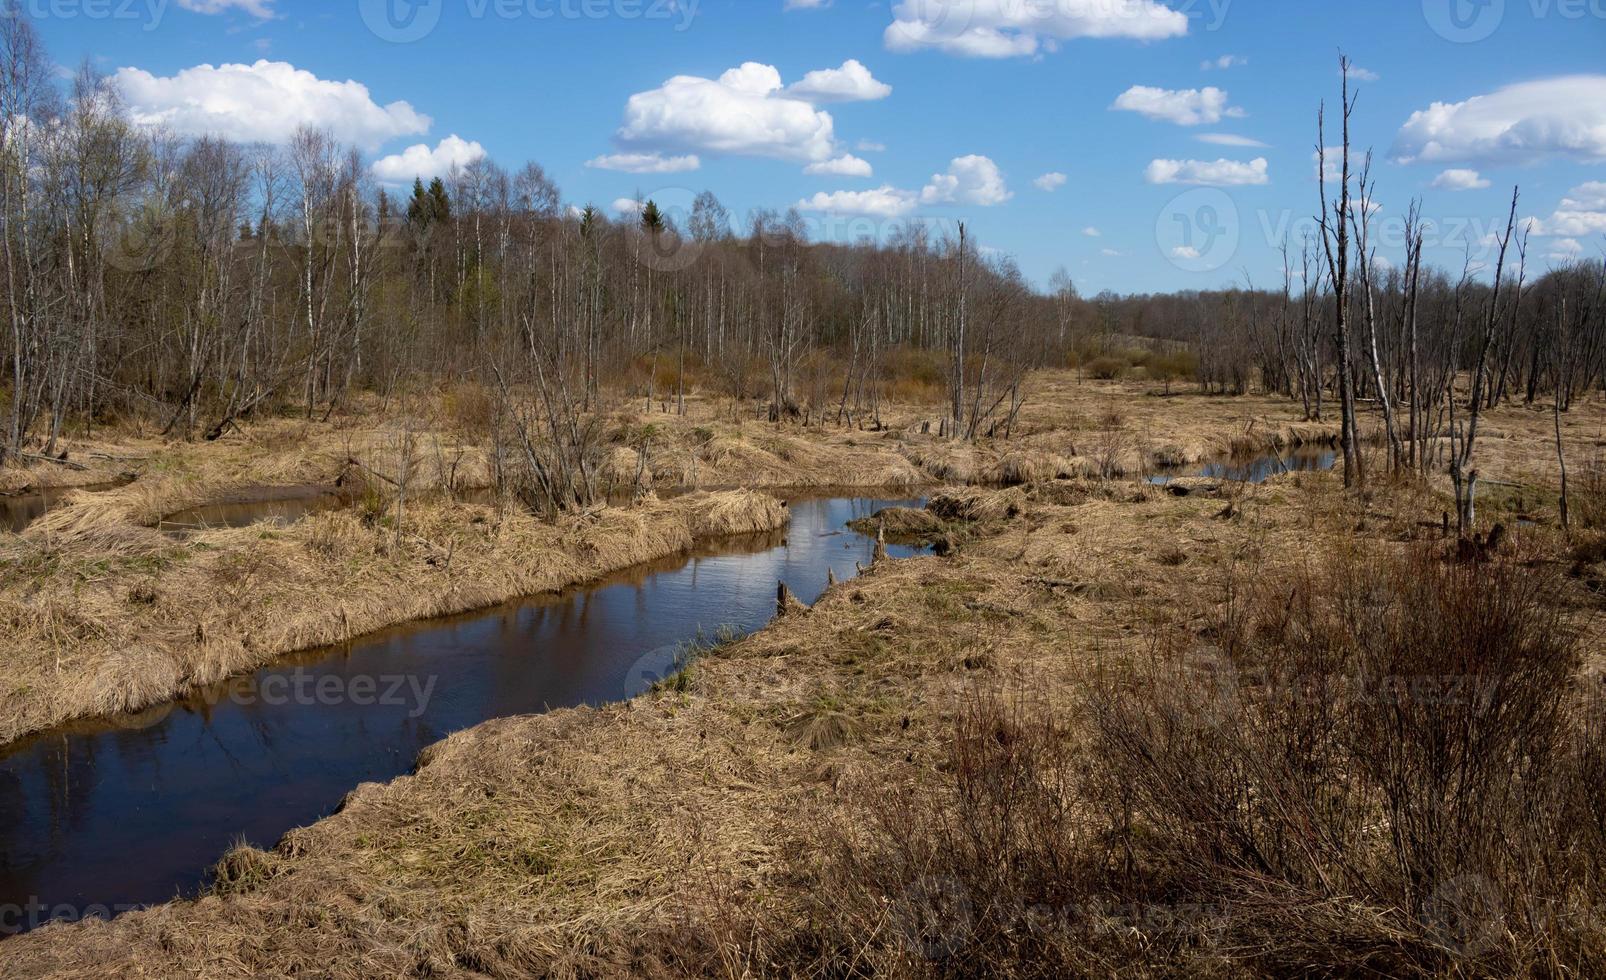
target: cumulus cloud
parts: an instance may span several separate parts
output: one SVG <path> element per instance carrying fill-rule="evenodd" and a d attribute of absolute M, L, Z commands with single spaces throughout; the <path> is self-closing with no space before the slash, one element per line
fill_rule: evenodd
<path fill-rule="evenodd" d="M 851 154 L 845 154 L 839 157 L 806 166 L 804 172 L 810 175 L 825 175 L 851 177 L 869 177 L 873 175 L 873 168 L 868 162 Z"/>
<path fill-rule="evenodd" d="M 700 169 L 701 161 L 696 155 L 667 156 L 658 153 L 619 153 L 600 156 L 586 162 L 585 166 L 589 168 L 632 173 L 672 173 L 694 171 Z"/>
<path fill-rule="evenodd" d="M 1227 105 L 1228 93 L 1213 86 L 1201 89 L 1171 90 L 1139 85 L 1131 87 L 1117 98 L 1110 108 L 1117 111 L 1133 111 L 1151 119 L 1171 122 L 1178 125 L 1187 126 L 1218 122 L 1225 116 L 1237 118 L 1246 114 L 1241 110 Z"/>
<path fill-rule="evenodd" d="M 857 62 L 849 60 L 841 68 L 812 72 L 790 89 L 784 86 L 778 69 L 752 61 L 712 79 L 686 75 L 673 77 L 657 88 L 630 96 L 626 104 L 623 121 L 615 140 L 626 153 L 677 155 L 707 154 L 764 157 L 820 165 L 846 158 L 837 143 L 832 115 L 816 106 L 818 102 L 878 98 L 890 91 Z"/>
<path fill-rule="evenodd" d="M 1254 148 L 1269 148 L 1269 144 L 1259 140 L 1234 134 L 1218 133 L 1203 133 L 1196 136 L 1199 141 L 1215 145 Z"/>
<path fill-rule="evenodd" d="M 376 178 L 385 183 L 397 185 L 411 184 L 415 179 L 428 180 L 448 174 L 454 167 L 464 167 L 486 155 L 485 149 L 478 141 L 466 141 L 454 134 L 442 139 L 433 149 L 426 144 L 415 144 L 399 153 L 386 156 L 376 161 L 371 168 Z"/>
<path fill-rule="evenodd" d="M 1558 262 L 1565 262 L 1572 261 L 1580 257 L 1584 251 L 1582 243 L 1575 239 L 1565 238 L 1553 242 L 1547 255 L 1548 259 Z"/>
<path fill-rule="evenodd" d="M 819 192 L 810 197 L 797 202 L 796 207 L 805 211 L 887 218 L 899 217 L 909 214 L 918 205 L 917 196 L 911 192 L 885 185 L 872 190 L 855 191 Z"/>
<path fill-rule="evenodd" d="M 1225 70 L 1244 65 L 1248 63 L 1247 57 L 1229 54 L 1201 62 L 1201 70 Z"/>
<path fill-rule="evenodd" d="M 995 206 L 1012 198 L 1001 172 L 990 158 L 978 154 L 953 159 L 945 172 L 937 174 L 918 192 L 887 185 L 871 190 L 857 191 L 820 192 L 796 203 L 800 210 L 880 217 L 901 217 L 921 206 L 956 205 Z"/>
<path fill-rule="evenodd" d="M 810 71 L 799 81 L 786 88 L 787 95 L 814 103 L 870 101 L 886 98 L 892 93 L 892 87 L 874 78 L 871 72 L 859 61 L 850 58 L 839 68 Z"/>
<path fill-rule="evenodd" d="M 1046 192 L 1052 192 L 1066 184 L 1068 179 L 1066 174 L 1058 172 L 1050 172 L 1040 176 L 1033 181 L 1034 185 L 1039 189 Z"/>
<path fill-rule="evenodd" d="M 370 150 L 395 137 L 426 134 L 432 121 L 403 100 L 381 106 L 374 101 L 367 87 L 355 81 L 327 81 L 285 62 L 260 60 L 253 64 L 198 65 L 163 78 L 132 66 L 119 69 L 112 77 L 127 101 L 131 117 L 142 125 L 162 125 L 184 136 L 218 135 L 240 142 L 283 143 L 302 125 L 328 129 L 339 139 Z"/>
<path fill-rule="evenodd" d="M 1572 238 L 1590 237 L 1606 233 L 1606 181 L 1583 183 L 1569 191 L 1549 218 L 1528 218 L 1525 223 L 1533 235 Z"/>
<path fill-rule="evenodd" d="M 1589 163 L 1606 160 L 1606 75 L 1573 75 L 1516 84 L 1457 103 L 1436 103 L 1411 115 L 1398 133 L 1390 156 L 1400 163 L 1532 163 L 1556 156 Z"/>
<path fill-rule="evenodd" d="M 1374 82 L 1379 81 L 1381 76 L 1376 72 L 1366 68 L 1355 65 L 1349 65 L 1349 76 L 1356 80 L 1364 82 Z"/>
<path fill-rule="evenodd" d="M 1096 227 L 1092 226 L 1088 226 L 1082 229 L 1082 234 L 1086 237 L 1097 238 L 1102 237 L 1102 232 Z"/>
<path fill-rule="evenodd" d="M 1268 162 L 1265 158 L 1257 158 L 1247 163 L 1222 159 L 1214 161 L 1156 159 L 1146 168 L 1145 179 L 1152 184 L 1192 184 L 1214 186 L 1232 186 L 1263 185 L 1269 183 Z"/>
<path fill-rule="evenodd" d="M 618 198 L 610 205 L 610 209 L 616 216 L 634 218 L 639 217 L 645 205 L 645 201 L 639 201 L 634 198 Z"/>
<path fill-rule="evenodd" d="M 1008 190 L 1000 170 L 989 157 L 978 155 L 969 155 L 952 160 L 947 172 L 934 175 L 920 194 L 921 204 L 968 204 L 980 206 L 995 206 L 1008 200 L 1014 195 Z"/>
<path fill-rule="evenodd" d="M 1488 188 L 1491 184 L 1489 180 L 1482 178 L 1477 170 L 1453 168 L 1443 171 L 1431 183 L 1432 188 L 1454 191 L 1463 191 Z"/>
<path fill-rule="evenodd" d="M 204 14 L 214 14 L 223 13 L 233 9 L 237 9 L 260 19 L 268 19 L 274 16 L 272 9 L 274 0 L 177 0 L 177 4 L 180 8 Z"/>
<path fill-rule="evenodd" d="M 960 56 L 997 58 L 1034 56 L 1042 50 L 1055 50 L 1060 41 L 1082 38 L 1122 38 L 1156 40 L 1186 35 L 1188 28 L 1188 15 L 1155 0 L 1055 0 L 1049 4 L 1013 0 L 901 0 L 892 7 L 893 21 L 884 32 L 884 44 L 892 51 L 911 51 L 932 48 Z"/>

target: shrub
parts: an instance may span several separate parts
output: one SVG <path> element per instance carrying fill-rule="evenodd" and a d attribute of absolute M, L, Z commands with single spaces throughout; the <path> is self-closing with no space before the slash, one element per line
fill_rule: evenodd
<path fill-rule="evenodd" d="M 979 692 L 962 703 L 937 786 L 922 783 L 865 791 L 860 820 L 839 829 L 827 859 L 808 870 L 810 898 L 801 914 L 763 922 L 750 934 L 770 966 L 814 974 L 1063 976 L 1129 971 L 1146 974 L 1600 975 L 1606 968 L 1606 933 L 1598 913 L 1606 887 L 1606 714 L 1599 695 L 1578 689 L 1579 645 L 1560 612 L 1555 578 L 1513 565 L 1458 566 L 1420 551 L 1397 558 L 1344 557 L 1331 569 L 1257 581 L 1230 576 L 1227 601 L 1202 635 L 1179 629 L 1158 638 L 1148 658 L 1102 671 L 1078 713 Z"/>
<path fill-rule="evenodd" d="M 1109 356 L 1103 356 L 1091 360 L 1086 363 L 1085 369 L 1088 375 L 1099 380 L 1114 380 L 1123 376 L 1126 372 L 1128 366 L 1124 360 Z"/>

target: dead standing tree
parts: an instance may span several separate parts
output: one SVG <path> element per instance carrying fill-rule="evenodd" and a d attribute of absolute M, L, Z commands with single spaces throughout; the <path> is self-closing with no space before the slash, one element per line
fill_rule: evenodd
<path fill-rule="evenodd" d="M 1515 232 L 1517 207 L 1521 190 L 1514 188 L 1507 228 L 1500 240 L 1492 288 L 1477 340 L 1477 358 L 1474 365 L 1467 405 L 1468 417 L 1459 425 L 1453 416 L 1454 404 L 1453 394 L 1450 403 L 1452 415 L 1450 422 L 1451 454 L 1450 473 L 1455 493 L 1458 536 L 1465 537 L 1472 530 L 1475 520 L 1475 500 L 1478 471 L 1472 464 L 1482 409 L 1488 403 L 1491 384 L 1489 365 L 1490 354 L 1500 320 L 1500 305 L 1506 257 Z M 1520 266 L 1516 288 L 1519 300 L 1523 288 L 1526 254 L 1526 232 L 1519 244 Z M 1513 302 L 1513 316 L 1517 308 Z"/>
<path fill-rule="evenodd" d="M 1327 190 L 1327 149 L 1325 141 L 1325 102 L 1318 111 L 1317 176 L 1321 206 L 1319 224 L 1335 305 L 1338 382 L 1341 406 L 1341 445 L 1345 461 L 1344 480 L 1346 489 L 1364 483 L 1363 465 L 1359 448 L 1355 409 L 1355 396 L 1350 360 L 1350 331 L 1347 317 L 1350 237 L 1352 215 L 1350 197 L 1350 122 L 1355 103 L 1349 93 L 1350 60 L 1340 55 L 1340 65 L 1342 80 L 1342 158 L 1339 197 L 1329 214 Z"/>

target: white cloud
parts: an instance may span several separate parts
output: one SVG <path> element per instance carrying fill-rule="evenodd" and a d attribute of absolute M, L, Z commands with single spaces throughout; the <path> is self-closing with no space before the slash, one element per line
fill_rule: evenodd
<path fill-rule="evenodd" d="M 1398 134 L 1390 156 L 1402 163 L 1502 162 L 1507 163 L 1530 163 L 1557 156 L 1588 162 L 1606 161 L 1606 75 L 1573 75 L 1516 84 L 1457 103 L 1436 103 L 1411 115 Z"/>
<path fill-rule="evenodd" d="M 810 175 L 826 175 L 850 177 L 869 177 L 873 175 L 873 168 L 868 162 L 851 154 L 845 154 L 839 157 L 806 166 L 804 172 Z"/>
<path fill-rule="evenodd" d="M 1039 189 L 1046 192 L 1052 192 L 1066 184 L 1068 179 L 1067 175 L 1059 172 L 1049 172 L 1040 176 L 1033 181 L 1034 185 Z"/>
<path fill-rule="evenodd" d="M 1247 163 L 1222 159 L 1214 161 L 1156 159 L 1146 168 L 1145 179 L 1152 184 L 1171 184 L 1176 183 L 1221 186 L 1263 185 L 1269 183 L 1268 162 L 1265 158 L 1257 158 Z"/>
<path fill-rule="evenodd" d="M 1196 136 L 1199 141 L 1210 144 L 1239 147 L 1258 148 L 1269 148 L 1269 144 L 1259 140 L 1234 134 L 1216 133 L 1203 133 Z"/>
<path fill-rule="evenodd" d="M 1547 258 L 1553 261 L 1564 262 L 1575 260 L 1583 254 L 1584 248 L 1581 242 L 1572 238 L 1564 238 L 1553 242 Z"/>
<path fill-rule="evenodd" d="M 831 114 L 817 108 L 811 99 L 824 98 L 819 93 L 803 99 L 784 87 L 778 69 L 751 61 L 714 79 L 678 75 L 657 88 L 630 96 L 615 139 L 628 152 L 671 154 L 707 154 L 764 157 L 818 164 L 840 157 Z M 845 66 L 821 81 L 814 72 L 819 87 L 834 88 L 840 99 L 846 80 L 869 92 Z"/>
<path fill-rule="evenodd" d="M 231 9 L 237 9 L 260 19 L 271 19 L 274 15 L 272 9 L 273 0 L 177 0 L 177 4 L 180 8 L 207 15 L 223 13 Z"/>
<path fill-rule="evenodd" d="M 1377 72 L 1355 65 L 1349 65 L 1349 76 L 1356 80 L 1364 82 L 1374 82 L 1379 81 L 1381 77 Z"/>
<path fill-rule="evenodd" d="M 873 153 L 884 152 L 887 148 L 885 144 L 870 140 L 860 140 L 854 148 L 861 152 L 868 152 Z"/>
<path fill-rule="evenodd" d="M 1606 182 L 1586 182 L 1570 190 L 1548 219 L 1526 218 L 1526 226 L 1534 235 L 1573 238 L 1590 237 L 1606 233 Z"/>
<path fill-rule="evenodd" d="M 1340 181 L 1343 171 L 1342 147 L 1325 147 L 1325 158 L 1319 153 L 1313 151 L 1310 158 L 1313 166 L 1320 166 L 1320 177 L 1324 183 L 1334 183 Z M 1351 165 L 1353 170 L 1357 163 L 1352 151 Z"/>
<path fill-rule="evenodd" d="M 786 95 L 814 103 L 872 101 L 885 98 L 892 93 L 892 87 L 875 79 L 869 70 L 857 60 L 849 59 L 840 68 L 809 71 L 801 80 L 785 89 Z"/>
<path fill-rule="evenodd" d="M 386 156 L 376 161 L 371 168 L 376 178 L 385 183 L 396 185 L 410 184 L 416 179 L 428 180 L 448 174 L 454 166 L 463 167 L 485 156 L 487 152 L 478 141 L 466 141 L 454 134 L 440 141 L 434 149 L 425 144 L 416 144 L 397 154 Z"/>
<path fill-rule="evenodd" d="M 1454 191 L 1463 191 L 1488 188 L 1492 185 L 1489 180 L 1482 178 L 1477 170 L 1467 169 L 1447 169 L 1438 175 L 1431 183 L 1432 188 Z"/>
<path fill-rule="evenodd" d="M 831 0 L 786 0 L 783 8 L 789 10 L 796 9 L 822 9 L 831 5 Z"/>
<path fill-rule="evenodd" d="M 694 171 L 700 169 L 701 161 L 696 155 L 668 156 L 657 153 L 620 153 L 600 156 L 586 162 L 585 166 L 589 168 L 632 173 L 672 173 Z"/>
<path fill-rule="evenodd" d="M 1187 35 L 1188 15 L 1154 0 L 1054 0 L 1050 2 L 1025 2 L 1018 0 L 901 0 L 892 7 L 893 20 L 884 33 L 885 47 L 896 52 L 933 48 L 961 56 L 998 58 L 1033 56 L 1043 50 L 1055 51 L 1059 41 L 1081 38 L 1123 38 L 1154 40 Z"/>
<path fill-rule="evenodd" d="M 919 197 L 922 204 L 968 204 L 980 206 L 994 206 L 1009 200 L 1013 195 L 1007 188 L 999 168 L 990 158 L 978 155 L 969 155 L 952 160 L 947 172 L 934 175 Z"/>
<path fill-rule="evenodd" d="M 885 185 L 877 189 L 857 191 L 818 192 L 810 198 L 798 201 L 796 205 L 800 210 L 838 214 L 859 215 L 888 218 L 904 216 L 913 211 L 918 202 L 916 196 L 911 192 Z"/>
<path fill-rule="evenodd" d="M 1227 106 L 1228 93 L 1214 86 L 1201 89 L 1170 90 L 1147 86 L 1133 86 L 1119 96 L 1111 106 L 1111 110 L 1136 112 L 1150 119 L 1166 121 L 1185 126 L 1219 122 L 1224 116 L 1243 117 L 1243 110 Z"/>
<path fill-rule="evenodd" d="M 1100 250 L 1100 254 L 1107 257 L 1124 257 L 1127 253 L 1117 249 L 1107 247 Z"/>
<path fill-rule="evenodd" d="M 921 206 L 950 205 L 995 206 L 1013 198 L 995 162 L 985 156 L 971 155 L 954 159 L 946 172 L 935 175 L 919 193 L 886 185 L 872 190 L 821 192 L 796 203 L 800 210 L 880 217 L 901 217 Z"/>
<path fill-rule="evenodd" d="M 1577 211 L 1606 211 L 1606 181 L 1586 182 L 1572 189 L 1562 202 L 1561 209 Z"/>
<path fill-rule="evenodd" d="M 1098 238 L 1102 236 L 1101 232 L 1097 227 L 1089 226 L 1082 229 L 1082 233 L 1085 237 Z"/>
<path fill-rule="evenodd" d="M 1173 258 L 1195 260 L 1200 258 L 1201 254 L 1197 248 L 1192 246 L 1179 246 L 1172 249 L 1169 254 Z"/>
<path fill-rule="evenodd" d="M 218 135 L 240 142 L 283 143 L 302 125 L 329 129 L 340 139 L 370 150 L 398 136 L 419 135 L 428 132 L 432 120 L 402 100 L 380 107 L 371 97 L 368 89 L 357 81 L 329 82 L 287 63 L 260 60 L 253 64 L 198 65 L 163 78 L 137 68 L 121 67 L 112 77 L 127 101 L 131 117 L 141 125 L 163 125 L 184 136 Z"/>
<path fill-rule="evenodd" d="M 610 205 L 610 209 L 617 217 L 639 217 L 645 205 L 645 201 L 639 201 L 634 198 L 618 198 Z"/>
<path fill-rule="evenodd" d="M 1248 57 L 1229 54 L 1211 60 L 1207 60 L 1201 63 L 1201 70 L 1225 70 L 1235 67 L 1243 66 L 1248 63 Z"/>

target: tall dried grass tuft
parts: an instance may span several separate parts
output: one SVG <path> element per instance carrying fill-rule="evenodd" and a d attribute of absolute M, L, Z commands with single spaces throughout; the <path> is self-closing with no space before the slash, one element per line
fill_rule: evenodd
<path fill-rule="evenodd" d="M 1169 633 L 1145 659 L 1102 668 L 1077 713 L 1054 712 L 1027 698 L 973 693 L 962 704 L 936 786 L 921 780 L 861 791 L 857 818 L 842 821 L 829 854 L 805 869 L 813 897 L 791 916 L 760 917 L 754 943 L 772 963 L 810 974 L 1061 976 L 1116 972 L 1231 975 L 1580 976 L 1606 972 L 1606 738 L 1606 700 L 1576 682 L 1581 649 L 1561 610 L 1554 577 L 1510 564 L 1456 566 L 1422 550 L 1397 557 L 1350 555 L 1326 569 L 1261 580 L 1231 572 L 1227 601 L 1206 630 Z"/>

